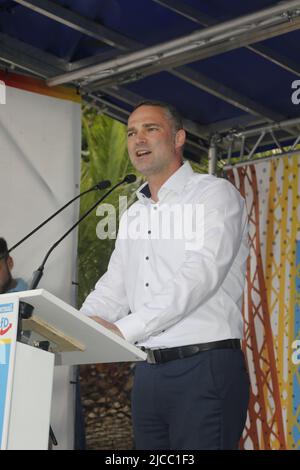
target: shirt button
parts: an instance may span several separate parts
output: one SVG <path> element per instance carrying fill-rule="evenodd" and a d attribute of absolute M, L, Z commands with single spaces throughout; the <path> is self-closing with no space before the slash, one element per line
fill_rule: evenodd
<path fill-rule="evenodd" d="M 156 210 L 157 210 L 157 206 L 153 206 L 153 209 Z"/>
<path fill-rule="evenodd" d="M 149 285 L 149 283 L 146 283 L 145 286 L 148 287 Z"/>
<path fill-rule="evenodd" d="M 149 257 L 147 256 L 144 258 L 147 260 L 149 260 Z"/>
<path fill-rule="evenodd" d="M 151 234 L 151 230 L 148 230 L 148 234 Z"/>

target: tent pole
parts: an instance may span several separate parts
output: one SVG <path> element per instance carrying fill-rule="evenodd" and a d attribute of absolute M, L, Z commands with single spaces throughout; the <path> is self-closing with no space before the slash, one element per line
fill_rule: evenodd
<path fill-rule="evenodd" d="M 208 153 L 208 168 L 209 174 L 215 175 L 214 174 L 216 173 L 217 157 L 217 135 L 213 135 L 210 141 L 210 145 Z"/>

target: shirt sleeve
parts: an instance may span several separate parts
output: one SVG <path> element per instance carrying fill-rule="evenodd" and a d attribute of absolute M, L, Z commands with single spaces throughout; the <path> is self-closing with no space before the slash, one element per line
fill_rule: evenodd
<path fill-rule="evenodd" d="M 114 251 L 111 256 L 106 273 L 99 279 L 95 286 L 95 290 L 90 293 L 85 300 L 80 310 L 80 312 L 88 316 L 98 316 L 112 323 L 116 321 L 129 313 L 129 307 L 125 288 L 122 261 L 121 245 L 122 241 L 117 238 Z"/>
<path fill-rule="evenodd" d="M 163 285 L 160 291 L 152 297 L 151 301 L 144 304 L 140 309 L 117 321 L 116 324 L 128 342 L 134 343 L 145 339 L 152 335 L 158 334 L 176 323 L 200 306 L 216 293 L 226 276 L 236 256 L 242 242 L 243 235 L 247 229 L 247 217 L 244 200 L 234 186 L 224 179 L 217 179 L 207 190 L 199 203 L 204 203 L 203 240 L 202 246 L 192 245 L 185 249 L 185 258 L 177 273 Z"/>

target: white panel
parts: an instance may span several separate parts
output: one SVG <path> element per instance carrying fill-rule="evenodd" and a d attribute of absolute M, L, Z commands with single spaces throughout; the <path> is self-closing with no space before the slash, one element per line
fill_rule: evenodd
<path fill-rule="evenodd" d="M 0 198 L 1 236 L 7 238 L 9 246 L 13 245 L 28 232 L 78 193 L 80 178 L 81 112 L 79 104 L 7 87 L 7 103 L 0 106 Z M 38 267 L 50 247 L 78 218 L 78 204 L 74 204 L 53 220 L 13 252 L 15 263 L 14 275 L 23 277 L 27 280 L 31 279 L 32 272 Z M 74 253 L 73 249 L 77 242 L 76 231 L 65 239 L 50 256 L 40 285 L 64 300 L 70 303 L 74 290 L 72 283 L 74 268 Z"/>
<path fill-rule="evenodd" d="M 18 342 L 17 344 L 12 399 L 8 441 L 8 450 L 48 450 L 51 403 L 54 364 L 54 355 Z"/>
<path fill-rule="evenodd" d="M 6 91 L 6 104 L 0 106 L 0 212 L 1 228 L 0 235 L 7 239 L 9 246 L 13 245 L 51 214 L 79 192 L 80 178 L 81 126 L 81 108 L 80 104 L 14 88 L 7 86 Z M 12 253 L 15 262 L 14 277 L 22 277 L 27 281 L 31 280 L 32 273 L 41 263 L 50 246 L 78 219 L 79 205 L 75 203 L 54 219 L 29 240 L 25 242 Z M 72 284 L 72 280 L 76 280 L 77 231 L 73 231 L 49 257 L 40 285 L 67 302 L 74 304 L 75 288 Z M 52 423 L 60 437 L 58 448 L 68 449 L 73 447 L 73 420 L 74 404 L 71 398 L 74 386 L 68 383 L 71 372 L 64 369 L 65 377 L 63 390 L 53 396 Z M 62 407 L 65 407 L 69 425 L 68 432 L 60 431 L 61 418 L 60 414 Z M 63 372 L 57 373 L 60 382 Z"/>

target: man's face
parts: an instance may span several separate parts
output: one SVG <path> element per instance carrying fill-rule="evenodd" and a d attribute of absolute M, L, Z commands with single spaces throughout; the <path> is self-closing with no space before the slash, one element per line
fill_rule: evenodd
<path fill-rule="evenodd" d="M 131 161 L 135 168 L 145 176 L 164 175 L 174 171 L 175 167 L 180 166 L 181 158 L 181 148 L 183 144 L 185 135 L 183 130 L 175 132 L 171 121 L 166 114 L 165 109 L 155 106 L 144 105 L 135 110 L 130 116 L 128 122 L 127 141 L 128 139 L 128 150 Z"/>
<path fill-rule="evenodd" d="M 8 259 L 1 258 L 0 261 L 0 294 L 6 293 L 12 282 L 11 268 L 12 270 L 12 260 L 9 256 Z"/>

